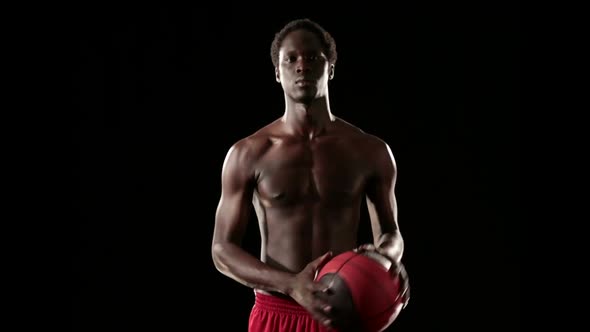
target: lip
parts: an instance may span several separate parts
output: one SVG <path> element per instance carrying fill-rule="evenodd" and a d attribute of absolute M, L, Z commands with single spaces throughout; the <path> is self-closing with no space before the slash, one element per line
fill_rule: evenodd
<path fill-rule="evenodd" d="M 306 86 L 310 85 L 315 84 L 315 80 L 309 79 L 299 79 L 294 82 L 298 85 L 305 86 Z"/>

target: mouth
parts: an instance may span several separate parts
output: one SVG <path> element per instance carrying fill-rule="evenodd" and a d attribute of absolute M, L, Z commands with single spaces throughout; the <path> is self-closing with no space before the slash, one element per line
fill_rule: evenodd
<path fill-rule="evenodd" d="M 315 81 L 310 79 L 299 79 L 295 81 L 295 84 L 298 86 L 310 86 L 315 84 Z"/>

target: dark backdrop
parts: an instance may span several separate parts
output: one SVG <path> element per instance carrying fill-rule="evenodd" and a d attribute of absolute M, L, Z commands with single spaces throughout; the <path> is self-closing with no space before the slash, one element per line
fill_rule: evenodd
<path fill-rule="evenodd" d="M 517 120 L 519 112 L 519 49 L 518 4 L 407 3 L 375 6 L 343 3 L 322 9 L 298 3 L 261 6 L 221 4 L 158 7 L 144 4 L 137 7 L 98 6 L 70 7 L 59 21 L 65 64 L 60 70 L 70 82 L 67 101 L 73 108 L 73 174 L 77 184 L 73 205 L 77 214 L 72 249 L 72 331 L 245 331 L 254 293 L 217 272 L 209 255 L 216 206 L 220 193 L 220 170 L 229 145 L 281 115 L 284 107 L 281 89 L 275 81 L 269 50 L 274 33 L 290 19 L 304 17 L 315 19 L 334 35 L 340 54 L 330 92 L 334 114 L 389 142 L 398 163 L 399 222 L 406 241 L 405 263 L 412 280 L 412 300 L 389 331 L 516 331 L 520 329 L 519 205 Z M 255 254 L 257 230 L 254 225 L 248 231 L 252 238 L 246 244 Z M 369 234 L 364 226 L 361 236 Z"/>

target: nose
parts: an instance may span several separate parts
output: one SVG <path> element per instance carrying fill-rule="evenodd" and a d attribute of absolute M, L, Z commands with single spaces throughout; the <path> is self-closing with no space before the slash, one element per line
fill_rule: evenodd
<path fill-rule="evenodd" d="M 297 62 L 296 70 L 298 74 L 305 73 L 306 73 L 310 71 L 310 64 L 305 58 L 301 57 L 300 57 Z"/>

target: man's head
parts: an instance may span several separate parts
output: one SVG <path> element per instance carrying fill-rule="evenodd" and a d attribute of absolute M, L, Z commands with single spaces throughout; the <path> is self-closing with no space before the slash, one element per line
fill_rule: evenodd
<path fill-rule="evenodd" d="M 300 19 L 289 23 L 276 34 L 271 49 L 271 54 L 275 68 L 275 74 L 277 82 L 281 83 L 286 95 L 294 101 L 307 103 L 317 98 L 327 96 L 327 85 L 329 80 L 333 78 L 335 64 L 337 56 L 335 43 L 331 35 L 316 23 L 308 19 Z"/>
<path fill-rule="evenodd" d="M 276 33 L 273 41 L 271 45 L 271 59 L 274 67 L 278 67 L 280 48 L 285 37 L 292 31 L 302 29 L 314 33 L 321 43 L 323 48 L 323 51 L 327 58 L 330 64 L 335 64 L 337 59 L 336 43 L 330 33 L 317 23 L 309 19 L 297 19 L 286 24 L 280 31 Z"/>

